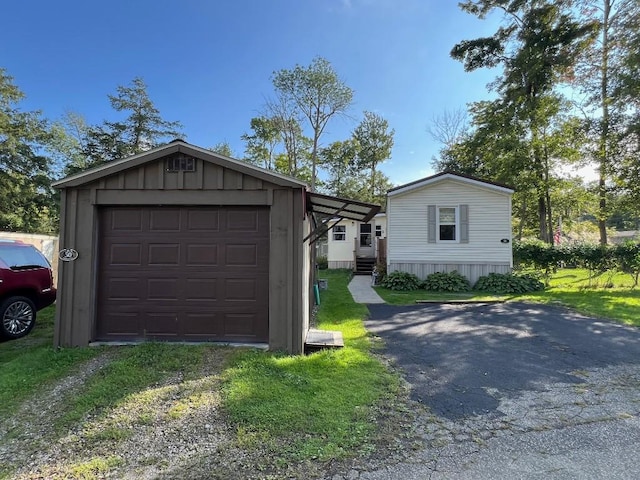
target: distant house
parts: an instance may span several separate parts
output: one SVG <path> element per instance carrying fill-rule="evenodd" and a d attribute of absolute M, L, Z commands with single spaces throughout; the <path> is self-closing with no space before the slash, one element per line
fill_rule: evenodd
<path fill-rule="evenodd" d="M 640 241 L 640 231 L 636 230 L 632 230 L 628 231 L 616 231 L 610 234 L 610 243 L 617 244 L 622 244 L 628 241 Z"/>
<path fill-rule="evenodd" d="M 327 254 L 328 268 L 333 269 L 345 268 L 350 269 L 356 269 L 358 262 L 370 267 L 374 264 L 380 248 L 380 240 L 387 237 L 387 219 L 385 213 L 378 213 L 368 222 L 360 222 L 347 219 L 341 219 L 337 218 L 329 220 L 330 229 L 328 233 L 327 244 Z"/>
<path fill-rule="evenodd" d="M 457 271 L 467 277 L 473 285 L 479 277 L 492 272 L 501 273 L 511 272 L 512 266 L 511 202 L 513 190 L 505 186 L 471 177 L 448 173 L 441 173 L 394 188 L 387 193 L 387 272 L 404 271 L 412 273 L 423 279 L 431 273 Z"/>

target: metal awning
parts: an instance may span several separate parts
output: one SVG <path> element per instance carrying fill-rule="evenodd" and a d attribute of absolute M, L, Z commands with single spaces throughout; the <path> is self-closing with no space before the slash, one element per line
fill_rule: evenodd
<path fill-rule="evenodd" d="M 319 214 L 334 218 L 345 218 L 365 223 L 372 219 L 380 210 L 381 206 L 373 204 L 321 194 L 313 192 L 306 192 L 306 209 L 311 215 L 313 222 L 313 228 L 311 232 L 304 240 L 309 240 L 311 244 L 315 243 L 318 239 L 332 227 L 328 222 L 318 224 L 315 214 Z"/>

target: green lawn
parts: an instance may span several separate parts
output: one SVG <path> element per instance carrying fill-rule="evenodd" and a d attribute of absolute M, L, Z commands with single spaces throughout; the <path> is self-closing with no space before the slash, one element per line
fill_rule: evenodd
<path fill-rule="evenodd" d="M 0 422 L 14 414 L 27 399 L 36 398 L 60 380 L 83 371 L 86 378 L 74 384 L 73 390 L 62 392 L 50 413 L 53 428 L 45 442 L 53 442 L 67 431 L 80 431 L 88 447 L 105 443 L 114 446 L 130 437 L 138 425 L 145 425 L 160 418 L 169 420 L 186 415 L 200 404 L 215 403 L 235 434 L 235 447 L 260 452 L 261 468 L 271 469 L 294 462 L 317 460 L 324 461 L 365 455 L 381 443 L 379 417 L 403 402 L 399 378 L 390 372 L 371 352 L 374 346 L 363 325 L 366 308 L 353 302 L 346 287 L 351 275 L 346 271 L 324 272 L 330 287 L 321 293 L 322 303 L 317 312 L 317 328 L 342 331 L 345 341 L 345 348 L 306 355 L 290 355 L 253 349 L 152 343 L 123 347 L 95 347 L 56 349 L 52 348 L 54 308 L 50 307 L 40 313 L 36 329 L 24 339 L 0 343 Z M 0 478 L 10 478 L 16 466 L 0 461 Z M 101 469 L 127 468 L 99 457 Z M 100 360 L 100 368 L 86 369 L 92 359 Z"/>
<path fill-rule="evenodd" d="M 559 269 L 550 279 L 549 286 L 544 291 L 521 295 L 492 295 L 485 292 L 450 293 L 438 293 L 421 290 L 408 292 L 398 292 L 379 287 L 374 288 L 387 303 L 398 305 L 407 305 L 414 304 L 419 300 L 446 301 L 483 300 L 514 300 L 561 304 L 585 314 L 614 320 L 631 325 L 640 326 L 640 288 L 633 288 L 633 280 L 629 275 L 618 272 L 609 272 L 591 275 L 589 271 L 584 269 Z"/>
<path fill-rule="evenodd" d="M 321 305 L 318 312 L 318 329 L 341 330 L 346 344 L 343 349 L 319 352 L 304 356 L 255 352 L 239 354 L 233 365 L 226 373 L 225 404 L 234 422 L 243 427 L 242 434 L 249 434 L 267 442 L 283 437 L 287 439 L 288 446 L 284 458 L 305 459 L 312 458 L 327 459 L 361 455 L 372 449 L 377 427 L 372 413 L 375 406 L 383 401 L 392 402 L 399 385 L 396 377 L 390 374 L 382 364 L 370 354 L 372 345 L 362 323 L 367 311 L 365 306 L 354 303 L 347 289 L 350 273 L 346 271 L 322 271 L 321 277 L 328 279 L 329 289 L 321 292 Z"/>
<path fill-rule="evenodd" d="M 423 301 L 444 302 L 484 301 L 499 301 L 506 300 L 508 296 L 490 294 L 483 292 L 463 292 L 459 293 L 451 292 L 437 292 L 422 290 L 404 292 L 394 291 L 383 287 L 375 286 L 375 290 L 386 303 L 397 305 L 408 305 Z"/>
<path fill-rule="evenodd" d="M 0 405 L 0 419 L 14 411 L 20 403 L 40 389 L 43 385 L 61 378 L 68 374 L 79 364 L 89 359 L 99 353 L 97 349 L 66 349 L 57 351 L 52 347 L 55 307 L 51 306 L 41 311 L 37 315 L 36 325 L 30 334 L 20 339 L 0 343 Z"/>
<path fill-rule="evenodd" d="M 640 326 L 640 289 L 632 288 L 633 282 L 629 275 L 616 272 L 608 272 L 592 275 L 585 269 L 560 269 L 550 278 L 550 285 L 544 292 L 537 292 L 512 298 L 519 300 L 561 304 L 585 314 L 615 320 L 629 325 Z"/>

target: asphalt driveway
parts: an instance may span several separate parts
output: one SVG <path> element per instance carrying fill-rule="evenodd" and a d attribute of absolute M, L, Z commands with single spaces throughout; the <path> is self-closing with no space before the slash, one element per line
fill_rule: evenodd
<path fill-rule="evenodd" d="M 383 354 L 402 370 L 411 386 L 412 398 L 427 407 L 416 427 L 422 443 L 411 461 L 381 471 L 364 473 L 360 478 L 380 479 L 445 478 L 637 478 L 640 474 L 637 460 L 640 450 L 640 330 L 608 321 L 586 317 L 562 308 L 522 303 L 499 304 L 430 304 L 406 307 L 384 305 L 368 305 L 371 314 L 366 329 L 385 340 Z"/>

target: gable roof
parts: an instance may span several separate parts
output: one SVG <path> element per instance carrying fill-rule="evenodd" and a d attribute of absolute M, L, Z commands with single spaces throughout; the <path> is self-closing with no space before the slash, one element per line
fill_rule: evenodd
<path fill-rule="evenodd" d="M 117 173 L 143 165 L 176 153 L 183 153 L 250 176 L 281 186 L 296 188 L 307 188 L 306 183 L 291 177 L 258 167 L 245 162 L 234 159 L 188 143 L 181 140 L 175 140 L 167 144 L 142 153 L 107 163 L 80 173 L 74 174 L 53 183 L 54 187 L 61 189 L 86 184 Z"/>
<path fill-rule="evenodd" d="M 507 186 L 499 183 L 483 180 L 472 176 L 449 172 L 445 171 L 437 174 L 414 181 L 388 190 L 387 194 L 389 197 L 404 193 L 430 185 L 436 184 L 446 180 L 453 180 L 502 193 L 513 194 L 514 190 Z"/>

